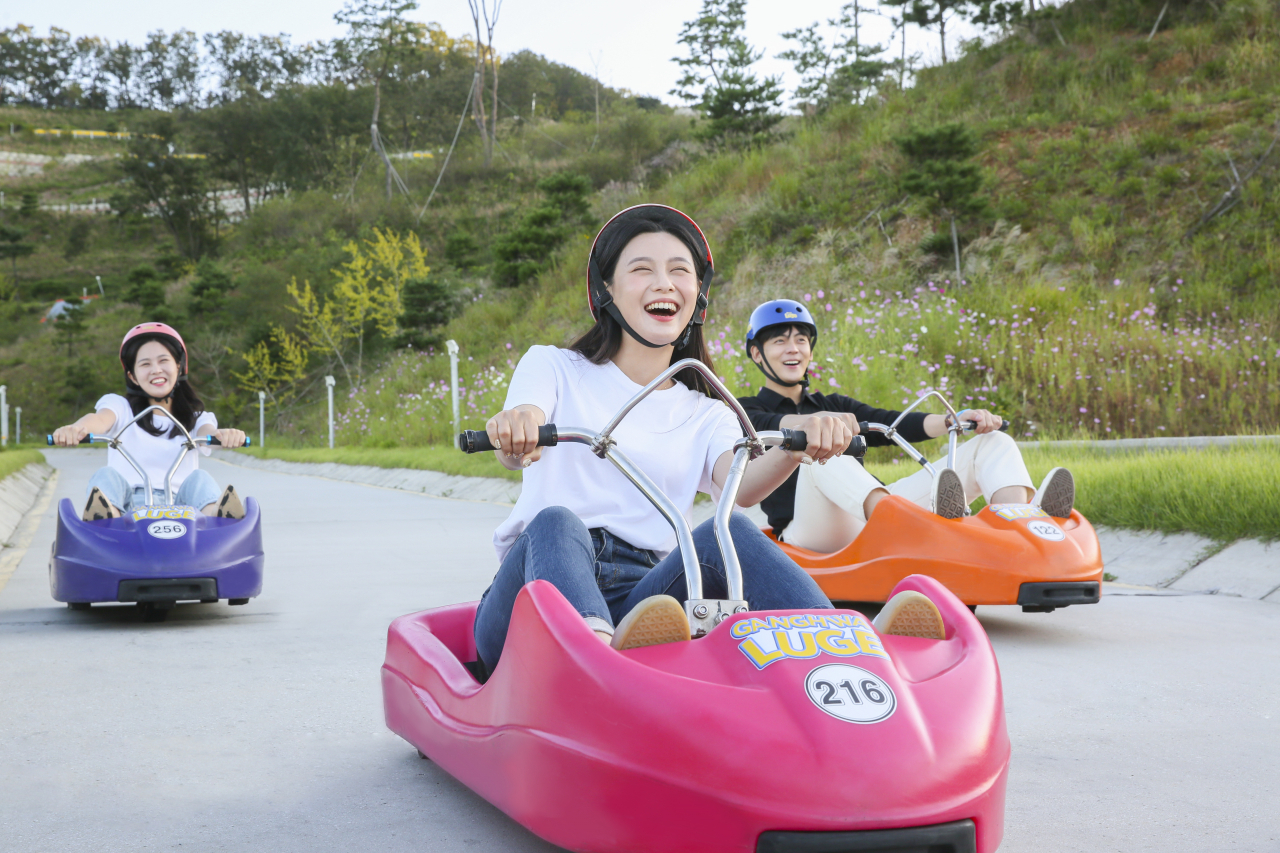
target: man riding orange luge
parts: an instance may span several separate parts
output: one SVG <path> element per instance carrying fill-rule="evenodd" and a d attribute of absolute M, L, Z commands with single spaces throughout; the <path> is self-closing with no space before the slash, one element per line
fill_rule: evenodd
<path fill-rule="evenodd" d="M 981 494 L 990 503 L 1034 503 L 1052 517 L 1069 517 L 1074 501 L 1074 480 L 1066 468 L 1053 468 L 1036 491 L 1015 441 L 1000 430 L 1002 419 L 985 410 L 966 409 L 957 413 L 961 420 L 973 421 L 975 436 L 958 447 L 954 470 L 940 466 L 936 478 L 923 469 L 886 486 L 868 472 L 859 460 L 845 455 L 803 465 L 761 504 L 779 541 L 827 554 L 841 550 L 854 540 L 883 498 L 894 493 L 947 518 L 967 516 L 969 504 Z M 757 430 L 793 428 L 820 418 L 837 443 L 859 433 L 859 421 L 892 424 L 900 412 L 878 409 L 845 395 L 826 395 L 808 390 L 807 374 L 819 331 L 809 311 L 797 300 L 781 299 L 763 303 L 752 313 L 746 337 L 746 351 L 766 376 L 765 387 L 755 396 L 739 398 Z M 913 443 L 944 435 L 951 416 L 912 412 L 896 426 L 900 436 Z M 892 444 L 885 436 L 875 433 L 864 436 L 869 446 Z"/>

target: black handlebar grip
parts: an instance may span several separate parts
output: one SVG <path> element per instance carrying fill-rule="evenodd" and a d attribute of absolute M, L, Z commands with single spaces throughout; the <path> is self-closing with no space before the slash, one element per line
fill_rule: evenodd
<path fill-rule="evenodd" d="M 807 449 L 807 434 L 801 430 L 781 428 L 784 438 L 780 446 L 783 450 L 802 452 Z M 867 450 L 866 440 L 862 435 L 854 436 L 843 454 L 859 458 L 863 457 Z"/>
<path fill-rule="evenodd" d="M 784 450 L 790 451 L 803 452 L 807 447 L 807 437 L 805 432 L 800 430 L 781 428 L 784 438 L 780 446 Z"/>
<path fill-rule="evenodd" d="M 497 450 L 493 445 L 485 430 L 466 430 L 458 435 L 458 448 L 466 453 L 472 453 Z M 546 424 L 539 427 L 539 434 L 537 446 L 555 446 L 558 442 L 558 433 L 554 424 Z"/>
<path fill-rule="evenodd" d="M 1008 431 L 1011 425 L 1011 422 L 1005 419 L 1002 419 L 1002 423 L 1000 427 L 1000 431 Z"/>

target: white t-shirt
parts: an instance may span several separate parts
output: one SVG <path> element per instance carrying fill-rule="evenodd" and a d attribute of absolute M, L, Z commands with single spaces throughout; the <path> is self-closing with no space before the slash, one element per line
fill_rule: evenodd
<path fill-rule="evenodd" d="M 150 475 L 152 488 L 163 490 L 165 476 L 181 448 L 182 437 L 169 438 L 168 433 L 173 425 L 172 419 L 158 413 L 152 413 L 152 422 L 162 432 L 160 436 L 151 435 L 135 423 L 124 432 L 122 443 L 129 453 Z M 120 435 L 121 428 L 135 416 L 126 397 L 116 394 L 106 394 L 95 405 L 95 411 L 111 410 L 117 418 L 111 430 L 113 436 Z M 108 448 L 108 466 L 119 472 L 134 488 L 145 485 L 138 473 L 118 450 Z M 172 485 L 175 492 L 188 475 L 198 468 L 197 453 L 188 452 L 173 478 Z M 205 425 L 210 425 L 216 430 L 218 421 L 212 413 L 204 412 L 198 416 L 192 434 Z M 199 448 L 200 453 L 208 456 L 210 449 Z"/>
<path fill-rule="evenodd" d="M 511 514 L 494 533 L 494 544 L 500 561 L 536 513 L 550 506 L 565 506 L 591 529 L 603 528 L 634 546 L 667 555 L 675 546 L 675 533 L 665 518 L 611 462 L 596 457 L 585 444 L 566 443 L 544 449 L 540 460 L 524 470 L 522 492 Z M 719 400 L 709 398 L 677 381 L 672 388 L 655 391 L 633 409 L 612 434 L 620 451 L 655 482 L 688 519 L 697 491 L 714 494 L 712 476 L 715 463 L 744 434 L 733 412 Z M 549 346 L 534 346 L 523 356 L 512 375 L 504 409 L 531 403 L 543 411 L 549 424 L 596 433 L 641 388 L 611 362 L 597 366 L 576 352 Z"/>

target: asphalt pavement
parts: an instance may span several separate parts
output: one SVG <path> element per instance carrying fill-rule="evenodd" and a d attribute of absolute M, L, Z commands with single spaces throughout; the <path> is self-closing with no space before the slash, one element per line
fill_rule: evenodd
<path fill-rule="evenodd" d="M 46 568 L 57 498 L 80 500 L 90 471 L 105 461 L 105 450 L 50 451 L 58 475 L 55 492 L 15 573 L 0 590 L 0 849 L 14 853 L 140 850 L 231 851 L 552 851 L 384 729 L 379 674 L 388 622 L 400 614 L 478 597 L 496 568 L 490 534 L 508 510 L 502 505 L 419 496 L 407 492 L 202 462 L 215 478 L 261 500 L 267 561 L 264 594 L 244 606 L 183 604 L 159 625 L 138 622 L 131 606 L 102 606 L 76 613 L 49 598 Z M 1035 615 L 1000 606 L 978 610 L 1000 658 L 1013 751 L 1002 852 L 1017 853 L 1068 851 L 1280 851 L 1280 606 L 1218 595 L 1156 594 L 1112 587 L 1100 604 Z"/>

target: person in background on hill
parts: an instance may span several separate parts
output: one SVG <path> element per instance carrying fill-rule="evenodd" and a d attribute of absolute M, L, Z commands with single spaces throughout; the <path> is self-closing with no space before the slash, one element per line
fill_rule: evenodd
<path fill-rule="evenodd" d="M 174 421 L 180 422 L 194 436 L 215 435 L 224 447 L 239 447 L 245 443 L 245 432 L 234 429 L 219 429 L 214 414 L 207 411 L 187 377 L 187 349 L 179 333 L 165 324 L 152 322 L 136 325 L 122 338 L 120 357 L 125 376 L 126 395 L 106 394 L 96 404 L 95 411 L 52 433 L 55 446 L 73 447 L 90 433 L 118 435 L 134 459 L 147 471 L 158 503 L 167 501 L 162 485 L 184 438 Z M 86 488 L 87 498 L 83 519 L 89 521 L 121 517 L 124 512 L 146 506 L 145 484 L 141 476 L 115 448 L 108 448 L 108 465 L 94 473 Z M 232 485 L 220 494 L 212 476 L 198 468 L 197 455 L 188 453 L 173 476 L 176 505 L 199 507 L 206 515 L 231 518 L 244 518 L 244 507 Z M 150 405 L 159 405 L 168 412 L 168 417 L 152 412 L 123 430 L 119 429 Z M 207 446 L 198 452 L 208 455 Z"/>
<path fill-rule="evenodd" d="M 1036 491 L 1014 440 L 1000 430 L 1002 419 L 985 410 L 964 409 L 957 416 L 975 424 L 975 437 L 958 445 L 954 470 L 940 467 L 936 478 L 923 469 L 886 486 L 868 472 L 859 460 L 847 456 L 809 460 L 783 484 L 760 504 L 778 540 L 824 554 L 839 551 L 855 539 L 882 499 L 897 494 L 950 520 L 968 515 L 970 503 L 982 494 L 989 503 L 1035 504 L 1052 517 L 1067 518 L 1074 504 L 1074 480 L 1066 468 L 1053 468 Z M 901 412 L 879 409 L 846 396 L 809 392 L 807 374 L 819 332 L 810 312 L 797 300 L 780 299 L 764 303 L 752 311 L 746 336 L 746 351 L 766 377 L 765 387 L 755 396 L 739 398 L 757 430 L 804 427 L 818 419 L 832 426 L 837 444 L 859 433 L 859 420 L 891 425 Z M 896 427 L 905 440 L 916 443 L 946 434 L 951 416 L 912 412 Z M 865 436 L 868 446 L 888 446 L 893 442 L 877 432 Z"/>
<path fill-rule="evenodd" d="M 601 639 L 619 649 L 690 639 L 690 627 L 682 603 L 688 600 L 683 563 L 667 520 L 622 474 L 580 444 L 560 444 L 545 456 L 537 443 L 539 426 L 550 423 L 597 431 L 646 384 L 678 360 L 692 357 L 712 366 L 702 331 L 714 264 L 704 234 L 688 216 L 665 205 L 643 204 L 619 212 L 599 232 L 588 258 L 588 295 L 594 326 L 568 348 L 535 345 L 523 355 L 512 376 L 503 410 L 491 418 L 485 427 L 499 461 L 510 470 L 524 470 L 523 489 L 514 509 L 493 535 L 500 567 L 477 610 L 473 631 L 480 660 L 492 672 L 503 652 L 516 596 L 526 584 L 538 579 L 552 582 Z M 620 447 L 688 517 L 698 491 L 720 496 L 743 427 L 698 374 L 686 370 L 641 401 L 613 433 Z M 742 566 L 744 594 L 754 610 L 828 609 L 832 606 L 813 580 L 741 514 L 733 514 L 730 529 Z M 800 456 L 774 448 L 747 467 L 737 502 L 745 506 L 759 501 L 792 474 Z M 707 598 L 727 598 L 726 571 L 710 519 L 692 531 Z M 809 456 L 822 461 L 841 453 L 849 440 L 833 441 L 835 423 L 821 418 L 799 418 L 797 424 L 808 431 Z"/>

